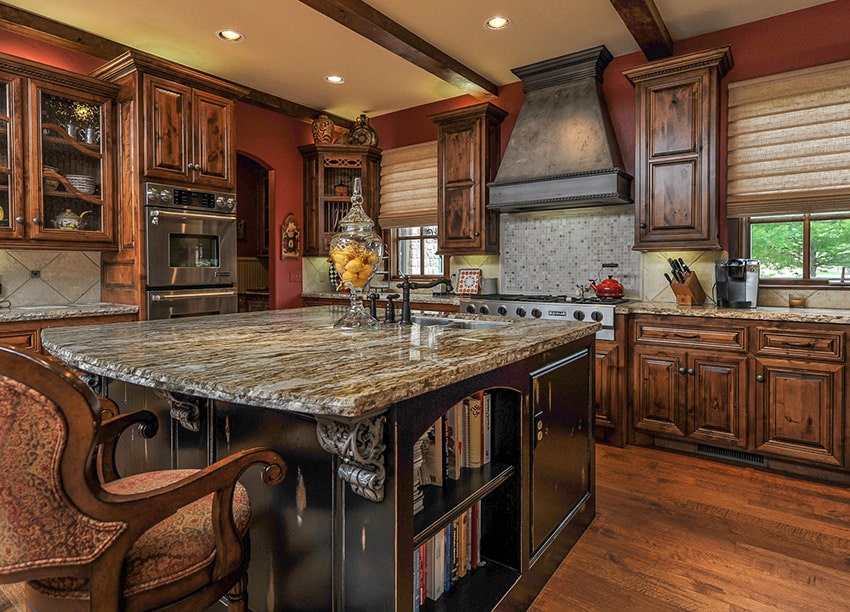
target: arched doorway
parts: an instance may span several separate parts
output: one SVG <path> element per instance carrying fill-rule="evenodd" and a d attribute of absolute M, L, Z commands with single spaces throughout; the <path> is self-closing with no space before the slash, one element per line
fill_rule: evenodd
<path fill-rule="evenodd" d="M 269 265 L 269 231 L 270 173 L 268 168 L 248 155 L 237 153 L 237 249 L 238 261 L 237 284 L 239 295 L 239 312 L 269 309 L 270 270 Z"/>

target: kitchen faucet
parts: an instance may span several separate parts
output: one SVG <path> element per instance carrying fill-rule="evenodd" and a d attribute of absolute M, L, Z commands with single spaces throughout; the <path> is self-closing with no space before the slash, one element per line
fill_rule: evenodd
<path fill-rule="evenodd" d="M 411 289 L 418 289 L 431 288 L 440 284 L 444 285 L 447 292 L 453 291 L 453 287 L 451 281 L 446 278 L 439 279 L 426 283 L 419 283 L 410 281 L 409 275 L 402 275 L 403 283 L 396 284 L 398 288 L 402 289 L 402 317 L 400 323 L 403 325 L 411 325 L 410 293 Z"/>

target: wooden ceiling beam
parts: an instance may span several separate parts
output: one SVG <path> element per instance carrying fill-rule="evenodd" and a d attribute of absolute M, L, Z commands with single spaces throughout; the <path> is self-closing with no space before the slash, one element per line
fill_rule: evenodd
<path fill-rule="evenodd" d="M 351 30 L 456 87 L 462 91 L 479 98 L 487 98 L 498 95 L 498 86 L 459 62 L 361 0 L 300 0 L 300 1 Z"/>
<path fill-rule="evenodd" d="M 12 6 L 0 3 L 0 28 L 51 44 L 70 49 L 104 60 L 112 60 L 131 48 L 110 40 Z M 323 112 L 258 90 L 250 89 L 248 95 L 241 99 L 246 102 L 281 113 L 301 121 L 310 122 Z M 331 118 L 338 127 L 349 128 L 353 126 L 353 120 L 333 115 Z"/>
<path fill-rule="evenodd" d="M 653 0 L 611 0 L 612 4 L 617 11 L 629 31 L 641 49 L 647 59 L 651 61 L 671 56 L 673 52 L 673 41 L 661 16 Z"/>

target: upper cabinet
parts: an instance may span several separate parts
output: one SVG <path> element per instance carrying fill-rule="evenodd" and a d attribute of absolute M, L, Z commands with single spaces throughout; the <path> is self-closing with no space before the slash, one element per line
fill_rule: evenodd
<path fill-rule="evenodd" d="M 234 171 L 235 167 L 235 101 L 224 97 L 190 87 L 180 83 L 154 76 L 144 75 L 145 104 L 145 174 L 148 178 L 169 182 L 201 184 L 210 188 L 232 190 L 235 185 Z"/>
<path fill-rule="evenodd" d="M 438 127 L 438 253 L 443 254 L 497 254 L 499 250 L 499 212 L 487 210 L 488 196 L 487 184 L 495 179 L 500 157 L 500 125 L 508 113 L 488 102 L 480 104 L 428 116 Z"/>
<path fill-rule="evenodd" d="M 87 77 L 3 55 L 0 59 L 0 202 L 0 245 L 16 247 L 85 248 L 110 248 L 113 244 L 114 228 L 113 161 L 110 156 L 116 87 Z"/>
<path fill-rule="evenodd" d="M 306 145 L 299 147 L 303 160 L 304 198 L 304 256 L 328 255 L 330 239 L 340 230 L 339 222 L 350 210 L 354 178 L 360 178 L 364 201 L 363 207 L 368 216 L 377 224 L 381 152 L 378 148 L 362 145 Z"/>
<path fill-rule="evenodd" d="M 120 83 L 123 88 L 119 99 L 122 112 L 122 131 L 138 130 L 142 137 L 130 161 L 144 180 L 228 191 L 235 190 L 236 149 L 235 144 L 235 101 L 248 92 L 245 88 L 139 51 L 129 51 L 95 71 L 94 75 L 105 80 Z"/>
<path fill-rule="evenodd" d="M 623 73 L 636 86 L 636 126 L 635 193 L 636 221 L 634 249 L 646 251 L 670 249 L 721 249 L 718 231 L 718 161 L 720 90 L 719 81 L 733 65 L 730 47 L 722 48 L 669 58 L 627 70 Z"/>

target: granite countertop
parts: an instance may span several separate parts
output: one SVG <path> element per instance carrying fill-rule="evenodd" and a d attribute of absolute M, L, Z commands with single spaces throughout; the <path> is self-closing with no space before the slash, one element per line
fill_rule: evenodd
<path fill-rule="evenodd" d="M 423 293 L 411 292 L 411 302 L 422 304 L 438 304 L 459 306 L 459 296 L 456 294 L 446 294 L 434 295 L 431 293 Z M 348 302 L 350 297 L 346 294 L 342 294 L 335 292 L 306 292 L 301 294 L 303 298 L 310 298 L 333 299 Z M 380 299 L 384 299 L 388 293 L 395 293 L 400 296 L 402 291 L 396 292 L 387 292 L 379 293 Z M 396 301 L 400 306 L 400 298 Z"/>
<path fill-rule="evenodd" d="M 62 319 L 123 314 L 138 314 L 138 306 L 133 305 L 99 302 L 95 303 L 62 305 L 16 306 L 6 309 L 0 309 L 0 323 Z"/>
<path fill-rule="evenodd" d="M 113 324 L 44 330 L 42 337 L 43 348 L 70 365 L 89 372 L 140 385 L 250 405 L 317 415 L 359 418 L 381 410 L 390 405 L 552 349 L 597 331 L 599 323 L 512 320 L 474 315 L 450 315 L 458 318 L 501 321 L 502 326 L 472 330 L 387 324 L 377 331 L 349 332 L 331 328 L 340 313 L 336 306 L 319 307 Z"/>
<path fill-rule="evenodd" d="M 850 323 L 850 310 L 776 307 L 758 307 L 754 309 L 743 309 L 721 308 L 713 305 L 695 306 L 678 306 L 674 303 L 633 302 L 616 306 L 616 312 L 623 314 L 646 314 L 669 315 L 709 318 L 725 318 L 761 321 L 778 321 L 845 324 Z"/>

